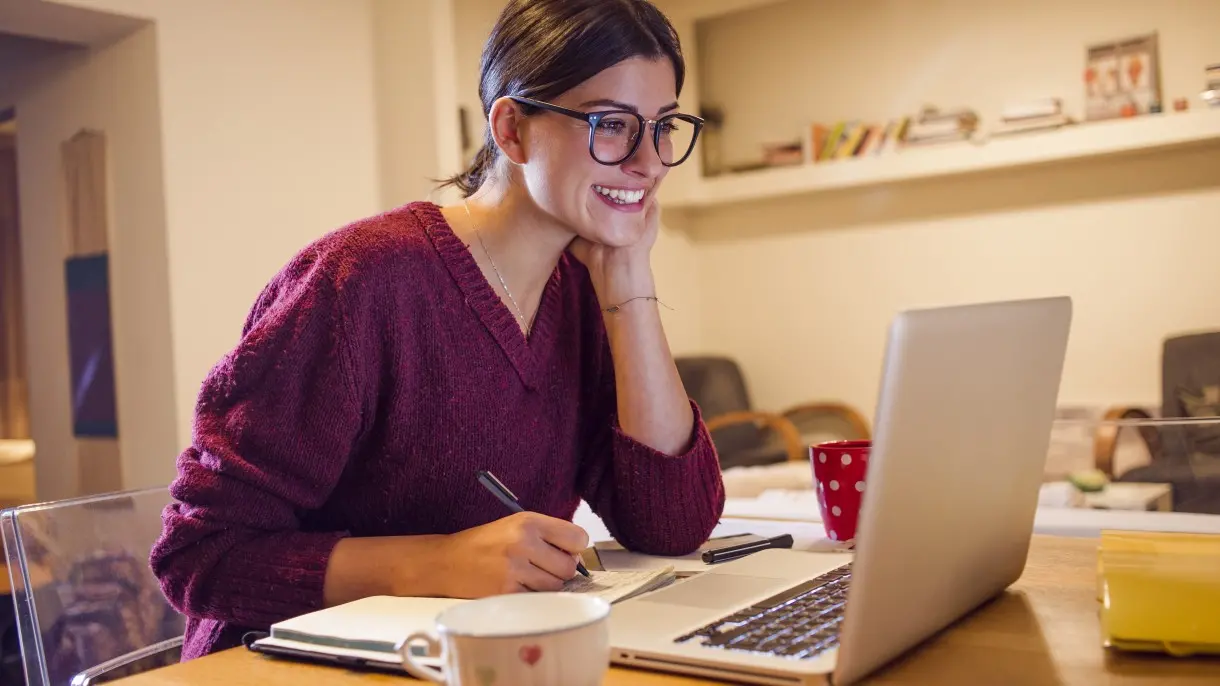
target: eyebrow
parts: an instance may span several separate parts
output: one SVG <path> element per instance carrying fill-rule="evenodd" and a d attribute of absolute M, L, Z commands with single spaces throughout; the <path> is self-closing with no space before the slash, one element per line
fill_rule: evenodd
<path fill-rule="evenodd" d="M 638 108 L 634 105 L 610 99 L 596 99 L 582 102 L 579 107 L 603 106 L 612 107 L 616 109 L 626 110 L 638 113 Z M 665 114 L 678 108 L 678 102 L 673 102 L 659 109 L 658 115 Z"/>

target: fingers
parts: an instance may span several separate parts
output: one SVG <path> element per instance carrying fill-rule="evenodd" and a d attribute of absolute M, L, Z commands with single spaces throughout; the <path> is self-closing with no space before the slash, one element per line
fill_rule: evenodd
<path fill-rule="evenodd" d="M 528 554 L 532 565 L 563 581 L 573 578 L 576 574 L 576 561 L 573 556 L 544 541 L 538 541 L 535 546 L 531 547 Z"/>
<path fill-rule="evenodd" d="M 588 547 L 589 539 L 587 532 L 579 526 L 569 521 L 547 517 L 541 517 L 537 522 L 538 531 L 544 541 L 562 550 L 574 555 L 580 553 Z"/>
<path fill-rule="evenodd" d="M 537 592 L 555 592 L 562 589 L 564 580 L 527 561 L 523 561 L 516 570 L 517 582 L 529 590 Z"/>

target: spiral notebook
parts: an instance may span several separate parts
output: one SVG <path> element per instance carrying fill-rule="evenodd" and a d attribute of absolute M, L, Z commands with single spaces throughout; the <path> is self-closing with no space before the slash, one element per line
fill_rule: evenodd
<path fill-rule="evenodd" d="M 413 632 L 433 630 L 436 616 L 453 605 L 470 601 L 460 599 L 380 596 L 374 596 L 306 614 L 272 625 L 270 632 L 247 635 L 246 645 L 250 650 L 284 657 L 336 664 L 348 667 L 401 671 L 398 644 Z M 564 592 L 595 595 L 614 603 L 665 587 L 677 579 L 673 567 L 627 572 L 590 571 L 591 579 L 579 575 L 565 584 Z M 425 663 L 439 664 L 439 656 L 416 655 Z M 423 647 L 412 646 L 412 650 L 422 651 Z"/>

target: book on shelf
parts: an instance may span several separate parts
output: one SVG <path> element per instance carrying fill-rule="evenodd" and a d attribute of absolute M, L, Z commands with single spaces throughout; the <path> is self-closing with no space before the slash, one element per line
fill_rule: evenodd
<path fill-rule="evenodd" d="M 1002 122 L 1017 122 L 1040 119 L 1062 115 L 1062 101 L 1058 98 L 1042 98 L 1006 103 L 1002 108 L 1000 116 Z"/>
<path fill-rule="evenodd" d="M 1017 120 L 1001 120 L 1000 124 L 990 131 L 991 136 L 999 136 L 1037 131 L 1051 130 L 1076 123 L 1073 119 L 1063 114 L 1059 114 L 1037 117 L 1030 117 Z"/>
<path fill-rule="evenodd" d="M 1205 87 L 1200 96 L 1206 105 L 1213 108 L 1220 107 L 1220 64 L 1214 64 L 1205 67 Z"/>
<path fill-rule="evenodd" d="M 1001 110 L 999 123 L 989 133 L 994 136 L 1055 129 L 1066 125 L 1075 123 L 1073 119 L 1064 114 L 1060 98 L 1048 97 L 1006 103 Z"/>
<path fill-rule="evenodd" d="M 855 120 L 839 121 L 832 125 L 814 123 L 811 128 L 809 160 L 816 163 L 878 155 L 895 147 L 906 134 L 909 119 L 905 117 L 882 122 Z"/>
<path fill-rule="evenodd" d="M 860 123 L 856 123 L 846 134 L 842 142 L 836 152 L 836 159 L 844 159 L 856 156 L 865 137 L 869 128 L 868 124 Z"/>
<path fill-rule="evenodd" d="M 800 164 L 805 161 L 805 154 L 804 147 L 801 141 L 770 144 L 764 146 L 763 159 L 764 166 L 786 166 Z"/>
<path fill-rule="evenodd" d="M 969 108 L 960 108 L 944 111 L 932 106 L 925 106 L 910 125 L 904 140 L 905 145 L 916 145 L 967 140 L 972 137 L 977 129 L 979 120 L 977 113 Z"/>

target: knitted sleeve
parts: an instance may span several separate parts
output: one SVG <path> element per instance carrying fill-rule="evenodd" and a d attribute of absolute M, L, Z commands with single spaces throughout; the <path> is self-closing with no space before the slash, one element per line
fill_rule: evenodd
<path fill-rule="evenodd" d="M 592 338 L 586 348 L 597 351 L 590 365 L 593 381 L 590 390 L 589 414 L 585 417 L 587 442 L 580 480 L 581 496 L 604 522 L 610 532 L 619 543 L 634 551 L 658 555 L 683 555 L 692 552 L 707 540 L 723 512 L 725 495 L 718 457 L 697 404 L 690 400 L 694 415 L 694 425 L 686 449 L 675 456 L 662 453 L 636 440 L 624 432 L 618 422 L 613 362 L 604 328 L 598 315 L 596 323 L 586 328 Z"/>
<path fill-rule="evenodd" d="M 151 565 L 169 602 L 186 616 L 260 627 L 321 607 L 323 583 L 331 550 L 346 532 L 313 532 L 303 529 L 301 514 L 322 505 L 334 488 L 362 432 L 362 409 L 355 389 L 352 358 L 345 335 L 349 328 L 335 281 L 313 257 L 303 253 L 270 282 L 251 311 L 238 344 L 209 373 L 198 396 L 192 444 L 177 458 L 178 473 L 170 488 L 175 501 L 164 510 L 162 534 L 151 552 Z"/>

